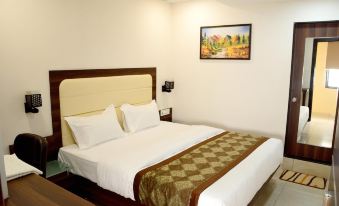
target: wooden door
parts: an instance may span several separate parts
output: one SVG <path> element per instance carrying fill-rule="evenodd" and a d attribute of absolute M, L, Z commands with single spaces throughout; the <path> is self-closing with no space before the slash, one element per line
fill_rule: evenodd
<path fill-rule="evenodd" d="M 299 118 L 301 93 L 304 57 L 305 49 L 305 38 L 324 37 L 339 37 L 339 20 L 335 21 L 319 22 L 303 22 L 294 24 L 293 45 L 290 85 L 290 89 L 288 113 L 286 130 L 285 147 L 284 153 L 286 157 L 288 157 L 330 164 L 332 155 L 332 148 L 327 148 L 316 146 L 297 143 L 298 124 Z"/>

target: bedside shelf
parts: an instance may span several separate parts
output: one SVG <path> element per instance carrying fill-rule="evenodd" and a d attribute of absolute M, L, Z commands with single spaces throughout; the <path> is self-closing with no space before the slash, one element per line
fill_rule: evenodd
<path fill-rule="evenodd" d="M 60 174 L 64 172 L 67 172 L 67 168 L 66 167 L 61 165 L 61 164 L 58 160 L 55 160 L 47 162 L 46 169 L 46 178 L 49 178 L 56 175 Z"/>
<path fill-rule="evenodd" d="M 163 121 L 167 121 L 172 122 L 172 108 L 167 108 L 170 110 L 169 113 L 169 114 L 163 115 L 161 116 L 160 114 L 160 120 Z M 159 113 L 161 114 L 160 110 Z"/>
<path fill-rule="evenodd" d="M 73 187 L 75 184 L 75 176 L 67 171 L 69 171 L 69 168 L 68 168 L 57 160 L 54 160 L 52 161 L 47 162 L 46 171 L 46 178 L 50 181 L 70 191 L 71 191 Z"/>

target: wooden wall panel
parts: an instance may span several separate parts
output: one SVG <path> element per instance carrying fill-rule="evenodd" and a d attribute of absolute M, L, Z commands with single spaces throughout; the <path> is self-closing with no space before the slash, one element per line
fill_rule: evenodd
<path fill-rule="evenodd" d="M 156 100 L 156 68 L 151 67 L 149 68 L 137 68 L 115 69 L 100 69 L 78 70 L 58 70 L 49 72 L 50 91 L 51 103 L 51 109 L 52 121 L 53 135 L 48 137 L 47 136 L 48 146 L 48 159 L 56 159 L 57 157 L 59 148 L 62 147 L 61 128 L 60 110 L 59 91 L 59 86 L 62 81 L 66 79 L 84 78 L 95 77 L 115 76 L 132 75 L 150 74 L 152 77 L 152 98 Z"/>

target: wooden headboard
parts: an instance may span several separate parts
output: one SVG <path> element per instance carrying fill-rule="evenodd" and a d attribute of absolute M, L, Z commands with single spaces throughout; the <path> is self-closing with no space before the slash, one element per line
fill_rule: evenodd
<path fill-rule="evenodd" d="M 47 138 L 48 144 L 48 159 L 56 159 L 57 157 L 59 148 L 62 147 L 61 119 L 60 112 L 60 100 L 59 87 L 62 81 L 68 79 L 86 78 L 97 77 L 119 76 L 134 75 L 139 75 L 148 74 L 152 76 L 152 99 L 156 99 L 156 68 L 152 67 L 153 68 L 137 68 L 115 69 L 101 69 L 79 70 L 61 70 L 49 71 L 50 92 L 51 100 L 51 109 L 52 121 L 53 135 Z"/>

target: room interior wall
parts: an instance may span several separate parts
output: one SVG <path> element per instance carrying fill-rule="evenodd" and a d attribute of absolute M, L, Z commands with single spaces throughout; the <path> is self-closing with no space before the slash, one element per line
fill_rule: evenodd
<path fill-rule="evenodd" d="M 291 1 L 270 3 L 266 2 L 258 3 L 250 3 L 252 1 L 200 0 L 176 3 L 172 7 L 173 16 L 172 23 L 173 38 L 172 43 L 172 68 L 176 86 L 173 94 L 174 116 L 175 121 L 187 123 L 206 124 L 234 130 L 250 132 L 284 139 L 285 135 L 288 103 L 292 52 L 293 26 L 294 22 L 333 20 L 339 19 L 339 1 Z M 242 24 L 245 23 L 252 23 L 252 29 L 251 60 L 199 60 L 200 26 Z"/>
<path fill-rule="evenodd" d="M 4 199 L 8 198 L 8 192 L 6 176 L 4 164 L 4 160 L 3 155 L 4 154 L 3 149 L 3 145 L 2 132 L 0 128 L 0 183 L 1 187 L 0 192 L 1 193 L 0 196 Z M 1 201 L 1 197 L 0 200 Z M 0 203 L 1 206 L 1 202 Z"/>
<path fill-rule="evenodd" d="M 330 42 L 328 45 L 328 53 L 326 61 L 326 68 L 331 69 L 339 69 L 339 41 L 334 41 L 336 42 Z"/>
<path fill-rule="evenodd" d="M 168 107 L 169 96 L 161 92 L 160 86 L 168 76 L 169 70 L 171 12 L 170 4 L 159 0 L 102 0 L 98 1 L 90 0 L 2 0 L 0 8 L 0 93 L 1 97 L 0 120 L 3 133 L 4 150 L 8 153 L 8 145 L 12 144 L 17 133 L 30 132 L 45 136 L 52 134 L 49 87 L 48 70 L 73 69 L 122 68 L 147 67 L 157 67 L 157 96 L 160 107 Z M 39 91 L 42 95 L 43 104 L 38 114 L 25 114 L 24 109 L 24 96 L 26 91 Z"/>
<path fill-rule="evenodd" d="M 313 96 L 312 111 L 312 115 L 317 115 L 334 118 L 336 113 L 337 93 L 337 89 L 327 88 L 325 87 L 326 77 L 326 61 L 328 57 L 328 47 L 329 43 L 325 42 L 318 43 L 316 59 L 316 64 L 314 72 L 314 79 Z"/>
<path fill-rule="evenodd" d="M 188 123 L 203 123 L 218 127 L 255 132 L 283 138 L 286 124 L 292 42 L 293 22 L 327 20 L 339 19 L 339 3 L 334 1 L 312 1 L 265 3 L 257 3 L 222 0 L 193 0 L 170 4 L 160 0 L 104 0 L 100 1 L 86 0 L 2 0 L 0 8 L 0 93 L 1 97 L 0 120 L 3 131 L 4 149 L 8 152 L 8 145 L 12 144 L 16 135 L 23 132 L 31 132 L 44 136 L 52 134 L 51 123 L 48 75 L 48 70 L 71 69 L 141 67 L 156 66 L 158 74 L 157 95 L 160 107 L 173 106 L 174 121 Z M 200 26 L 233 24 L 252 23 L 252 57 L 250 61 L 228 60 L 199 60 L 199 35 Z M 23 105 L 25 91 L 37 91 L 42 94 L 43 106 L 38 114 L 25 114 Z M 175 88 L 172 93 L 167 94 L 161 93 L 161 86 L 164 80 L 175 80 Z"/>

